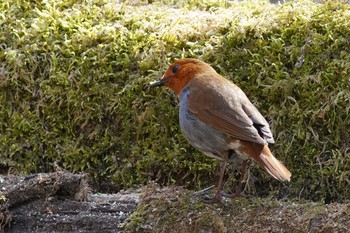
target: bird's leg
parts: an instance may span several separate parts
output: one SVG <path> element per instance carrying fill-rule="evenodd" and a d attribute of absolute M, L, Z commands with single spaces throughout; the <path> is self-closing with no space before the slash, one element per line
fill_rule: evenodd
<path fill-rule="evenodd" d="M 242 162 L 241 173 L 240 178 L 239 178 L 237 186 L 235 188 L 235 193 L 231 194 L 226 194 L 223 196 L 230 198 L 238 197 L 241 196 L 242 188 L 242 182 L 245 176 L 247 165 L 248 160 L 243 160 Z"/>
<path fill-rule="evenodd" d="M 240 196 L 242 191 L 242 182 L 245 176 L 247 165 L 247 161 L 249 160 L 243 160 L 242 163 L 241 171 L 241 175 L 239 179 L 238 184 L 235 189 L 235 192 L 236 196 Z"/>
<path fill-rule="evenodd" d="M 216 190 L 215 195 L 216 196 L 212 197 L 205 196 L 204 202 L 210 203 L 221 202 L 222 198 L 221 193 L 221 191 L 223 187 L 223 180 L 227 163 L 227 160 L 225 159 L 221 161 L 220 166 L 219 177 L 216 184 Z"/>
<path fill-rule="evenodd" d="M 227 162 L 228 161 L 224 160 L 222 162 L 221 160 L 220 167 L 220 172 L 218 181 L 217 186 L 216 192 L 215 194 L 214 201 L 219 202 L 221 202 L 222 198 L 221 195 L 221 191 L 223 187 L 223 180 L 227 164 Z"/>

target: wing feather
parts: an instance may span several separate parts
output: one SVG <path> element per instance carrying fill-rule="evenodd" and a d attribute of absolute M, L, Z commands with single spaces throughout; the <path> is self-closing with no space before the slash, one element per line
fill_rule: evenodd
<path fill-rule="evenodd" d="M 202 77 L 193 79 L 187 87 L 191 89 L 188 99 L 189 109 L 192 114 L 205 123 L 210 125 L 236 139 L 249 141 L 264 145 L 268 143 L 273 143 L 273 138 L 268 124 L 264 118 L 249 100 L 242 90 L 234 84 L 220 76 L 219 82 L 215 82 L 215 78 L 203 76 Z"/>

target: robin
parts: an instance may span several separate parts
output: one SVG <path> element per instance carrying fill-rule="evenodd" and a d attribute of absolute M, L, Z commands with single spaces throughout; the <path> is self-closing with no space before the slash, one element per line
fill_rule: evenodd
<path fill-rule="evenodd" d="M 281 162 L 274 157 L 267 145 L 275 142 L 268 123 L 265 119 L 240 88 L 232 82 L 218 74 L 211 66 L 206 63 L 196 59 L 189 58 L 175 61 L 168 69 L 161 79 L 158 81 L 151 83 L 150 87 L 165 86 L 173 90 L 179 99 L 179 121 L 182 132 L 191 145 L 206 155 L 213 158 L 221 160 L 220 173 L 216 191 L 213 201 L 221 202 L 221 191 L 223 184 L 223 179 L 227 163 L 237 157 L 242 159 L 242 174 L 238 185 L 240 190 L 241 184 L 246 168 L 247 160 L 252 159 L 269 174 L 276 179 L 282 181 L 290 181 L 291 173 Z"/>

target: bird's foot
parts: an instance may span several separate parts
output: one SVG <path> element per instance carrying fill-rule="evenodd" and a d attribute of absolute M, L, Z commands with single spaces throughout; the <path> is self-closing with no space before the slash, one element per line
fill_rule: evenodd
<path fill-rule="evenodd" d="M 191 195 L 196 196 L 201 195 L 210 190 L 216 187 L 214 186 L 216 185 L 212 185 L 212 186 L 206 188 L 195 192 Z"/>
<path fill-rule="evenodd" d="M 221 194 L 220 196 L 215 195 L 215 196 L 204 195 L 204 198 L 201 200 L 205 203 L 220 203 L 222 202 L 222 198 Z"/>
<path fill-rule="evenodd" d="M 230 194 L 221 192 L 218 196 L 218 194 L 215 194 L 215 196 L 204 195 L 203 202 L 208 203 L 221 203 L 224 198 L 228 199 L 229 198 L 233 198 L 244 197 L 244 196 L 241 192 L 229 193 Z"/>
<path fill-rule="evenodd" d="M 240 193 L 232 193 L 228 194 L 224 193 L 221 195 L 226 198 L 231 198 L 244 197 L 244 195 Z"/>
<path fill-rule="evenodd" d="M 208 195 L 204 195 L 203 202 L 208 203 L 220 203 L 222 199 L 221 196 L 216 193 L 214 197 L 212 197 Z M 192 196 L 199 196 L 204 194 L 208 191 L 210 191 L 210 190 L 215 188 L 215 185 L 211 185 L 213 186 L 210 186 L 204 189 L 197 191 L 193 193 L 192 192 Z"/>
<path fill-rule="evenodd" d="M 221 203 L 224 197 L 225 198 L 232 198 L 243 197 L 241 189 L 241 184 L 240 184 L 236 186 L 235 193 L 229 193 L 231 194 L 223 193 L 217 190 L 214 196 L 204 195 L 204 197 L 202 201 L 206 203 Z M 192 196 L 198 196 L 202 195 L 206 192 L 216 187 L 214 185 L 198 191 L 197 191 L 192 194 Z"/>
<path fill-rule="evenodd" d="M 244 197 L 244 195 L 242 193 L 242 187 L 241 183 L 240 183 L 236 186 L 235 191 L 234 193 L 226 194 L 224 193 L 221 195 L 227 198 L 231 198 Z"/>

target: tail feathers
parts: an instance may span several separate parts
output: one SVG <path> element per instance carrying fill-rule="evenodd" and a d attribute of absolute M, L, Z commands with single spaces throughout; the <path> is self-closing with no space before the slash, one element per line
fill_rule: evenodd
<path fill-rule="evenodd" d="M 283 181 L 290 181 L 291 174 L 289 170 L 278 160 L 274 157 L 268 147 L 265 145 L 263 149 L 258 157 L 254 157 L 254 160 L 268 173 L 273 177 L 278 180 Z"/>

